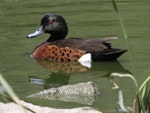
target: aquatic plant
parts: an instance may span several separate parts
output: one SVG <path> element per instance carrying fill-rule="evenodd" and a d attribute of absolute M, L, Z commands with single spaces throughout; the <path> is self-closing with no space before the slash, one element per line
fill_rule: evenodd
<path fill-rule="evenodd" d="M 138 91 L 136 98 L 134 102 L 134 111 L 136 111 L 136 104 L 138 104 L 138 109 L 139 113 L 145 113 L 145 112 L 149 113 L 150 111 L 150 75 L 149 75 L 142 84 L 139 88 Z"/>
<path fill-rule="evenodd" d="M 0 93 L 0 95 L 1 95 L 6 98 L 10 101 L 14 102 L 21 107 L 24 112 L 25 113 L 27 113 L 27 109 L 28 110 L 33 113 L 35 113 L 35 112 L 26 107 L 22 105 L 20 100 L 18 96 L 16 95 L 14 91 L 8 83 L 4 78 L 1 73 L 0 75 L 0 83 L 3 87 L 7 94 L 3 93 Z"/>
<path fill-rule="evenodd" d="M 121 29 L 123 33 L 123 38 L 124 36 L 126 46 L 128 50 L 128 55 L 130 62 L 131 68 L 134 72 L 134 68 L 133 64 L 132 60 L 133 62 L 131 52 L 128 41 L 128 35 L 126 30 L 125 27 L 123 19 L 120 14 L 120 13 L 116 4 L 116 1 L 114 0 L 112 0 L 112 4 L 116 13 L 118 17 L 121 28 Z"/>
<path fill-rule="evenodd" d="M 133 81 L 135 84 L 137 93 L 136 98 L 134 102 L 134 113 L 136 113 L 136 104 L 138 104 L 138 112 L 141 113 L 147 113 L 145 112 L 149 113 L 150 111 L 150 86 L 149 88 L 150 84 L 150 75 L 147 77 L 140 87 L 139 87 L 137 82 L 135 78 L 131 75 L 130 74 L 126 74 L 112 73 L 111 76 L 127 77 L 130 77 Z M 117 7 L 116 2 L 115 0 L 112 0 L 112 3 L 115 11 L 118 17 L 120 24 L 123 34 L 124 38 L 125 38 L 125 42 L 128 49 L 130 63 L 131 63 L 132 70 L 134 71 L 134 67 L 132 61 L 133 61 L 132 58 L 131 53 L 129 47 L 128 41 L 128 37 L 124 24 L 122 17 L 120 15 L 119 11 Z"/>
<path fill-rule="evenodd" d="M 150 111 L 149 112 L 150 102 L 150 86 L 149 88 L 150 84 L 150 75 L 145 79 L 141 86 L 139 86 L 136 80 L 133 75 L 129 74 L 113 73 L 112 72 L 111 76 L 116 77 L 127 77 L 131 79 L 132 79 L 132 80 L 134 83 L 136 87 L 136 91 L 137 91 L 135 99 L 133 103 L 134 103 L 133 106 L 133 112 L 136 113 L 137 110 L 138 112 L 139 113 L 149 113 Z M 120 108 L 123 108 L 123 111 L 127 111 L 127 108 L 126 110 L 124 106 Z M 135 107 L 138 106 L 138 108 Z M 122 103 L 121 105 L 123 105 Z"/>

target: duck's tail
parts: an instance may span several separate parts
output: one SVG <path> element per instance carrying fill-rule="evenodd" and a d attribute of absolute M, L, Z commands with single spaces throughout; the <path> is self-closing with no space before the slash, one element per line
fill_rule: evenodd
<path fill-rule="evenodd" d="M 92 53 L 92 60 L 95 61 L 111 61 L 115 60 L 120 56 L 128 50 L 126 49 L 121 49 L 113 48 L 109 48 L 111 49 L 107 49 L 103 51 L 97 52 Z"/>

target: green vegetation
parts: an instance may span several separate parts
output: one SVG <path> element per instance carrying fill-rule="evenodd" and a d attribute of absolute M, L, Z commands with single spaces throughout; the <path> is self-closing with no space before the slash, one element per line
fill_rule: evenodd
<path fill-rule="evenodd" d="M 148 110 L 149 112 L 150 102 L 149 104 L 150 96 L 150 86 L 149 88 L 150 84 L 150 75 L 147 77 L 140 87 L 139 86 L 135 78 L 130 74 L 124 74 L 116 73 L 112 73 L 111 76 L 116 77 L 114 76 L 121 77 L 129 77 L 134 83 L 136 87 L 136 91 L 137 91 L 136 97 L 134 101 L 133 110 L 134 113 L 136 113 L 137 110 L 138 112 L 139 113 L 149 113 Z M 126 109 L 123 111 L 127 111 Z M 135 107 L 138 106 L 138 108 Z M 124 106 L 123 108 L 125 108 Z"/>
<path fill-rule="evenodd" d="M 24 113 L 28 112 L 26 111 L 28 110 L 32 112 L 32 113 L 36 113 L 35 112 L 29 109 L 22 105 L 20 100 L 11 87 L 3 77 L 0 73 L 0 83 L 4 88 L 6 91 L 8 95 L 4 94 L 5 93 L 0 93 L 0 95 L 6 98 L 10 101 L 15 102 L 17 104 L 23 109 Z"/>
<path fill-rule="evenodd" d="M 134 109 L 135 107 L 136 109 L 136 102 L 138 106 L 138 109 L 139 113 L 147 113 L 145 112 L 149 113 L 150 111 L 149 112 L 150 108 L 149 109 L 150 106 L 150 74 L 139 88 L 138 91 L 135 101 Z M 134 112 L 136 110 L 135 108 Z"/>
<path fill-rule="evenodd" d="M 130 77 L 133 81 L 135 84 L 137 92 L 136 98 L 134 104 L 134 113 L 136 113 L 136 104 L 138 105 L 138 109 L 137 107 L 139 113 L 149 113 L 150 111 L 149 112 L 150 108 L 149 109 L 150 105 L 150 75 L 146 78 L 142 85 L 139 87 L 137 82 L 135 78 L 131 75 L 130 74 L 126 74 L 112 73 L 111 76 L 127 77 Z M 112 3 L 116 13 L 117 13 L 120 23 L 123 33 L 123 35 L 125 39 L 126 45 L 129 51 L 129 58 L 131 63 L 132 69 L 133 67 L 133 66 L 131 54 L 130 50 L 128 44 L 129 46 L 128 42 L 127 38 L 128 38 L 126 30 L 124 24 L 122 17 L 120 15 L 119 11 L 117 7 L 116 2 L 115 0 L 112 0 Z"/>
<path fill-rule="evenodd" d="M 132 58 L 131 52 L 129 46 L 128 40 L 128 36 L 125 28 L 123 20 L 121 16 L 117 7 L 116 2 L 115 0 L 112 0 L 112 4 L 118 17 L 120 24 L 123 34 L 125 41 L 126 46 L 128 50 L 128 53 L 131 66 L 133 71 L 134 71 L 134 69 L 133 62 L 131 61 L 133 61 Z"/>

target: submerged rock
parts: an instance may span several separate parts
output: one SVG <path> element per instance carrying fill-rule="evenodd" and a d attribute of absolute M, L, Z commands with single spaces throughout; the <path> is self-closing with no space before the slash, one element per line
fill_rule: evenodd
<path fill-rule="evenodd" d="M 97 85 L 92 82 L 88 82 L 86 83 L 78 83 L 74 85 L 66 85 L 56 88 L 52 88 L 45 90 L 42 91 L 28 96 L 28 98 L 31 97 L 35 97 L 47 99 L 52 100 L 59 100 L 67 102 L 75 102 L 83 104 L 87 104 L 91 105 L 94 101 L 95 96 L 99 94 L 100 92 L 97 86 Z"/>

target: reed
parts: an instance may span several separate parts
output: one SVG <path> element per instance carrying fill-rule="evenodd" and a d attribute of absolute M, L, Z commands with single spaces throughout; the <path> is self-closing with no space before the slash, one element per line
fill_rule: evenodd
<path fill-rule="evenodd" d="M 117 6 L 117 4 L 115 0 L 112 0 L 112 4 L 116 13 L 118 17 L 121 28 L 123 34 L 124 40 L 125 38 L 125 43 L 126 47 L 128 50 L 128 55 L 130 62 L 131 68 L 133 71 L 134 72 L 135 72 L 134 69 L 135 71 L 134 66 L 132 60 L 133 62 L 132 58 L 133 60 L 131 53 L 131 52 L 128 41 L 128 36 L 124 23 L 122 16 L 121 16 Z"/>
<path fill-rule="evenodd" d="M 24 112 L 25 113 L 27 113 L 27 110 L 33 113 L 35 113 L 35 112 L 28 108 L 22 105 L 20 100 L 18 96 L 16 95 L 14 91 L 8 83 L 4 78 L 1 73 L 0 75 L 0 83 L 4 88 L 7 94 L 3 93 L 0 93 L 0 95 L 4 97 L 10 101 L 15 103 L 21 107 Z"/>
<path fill-rule="evenodd" d="M 140 87 L 139 86 L 136 80 L 132 75 L 128 74 L 124 74 L 112 73 L 111 76 L 127 77 L 131 78 L 135 84 L 136 88 L 137 94 L 135 99 L 133 109 L 134 107 L 134 113 L 136 113 L 136 111 L 137 109 L 139 113 L 150 113 L 150 75 L 147 77 Z M 123 34 L 124 38 L 125 38 L 125 42 L 128 49 L 129 57 L 129 58 L 133 72 L 134 72 L 134 67 L 132 61 L 133 61 L 132 58 L 128 42 L 128 37 L 124 24 L 123 20 L 120 14 L 115 0 L 112 0 L 112 4 L 117 15 L 119 20 L 120 24 Z M 136 109 L 136 104 L 139 107 L 137 108 Z"/>

